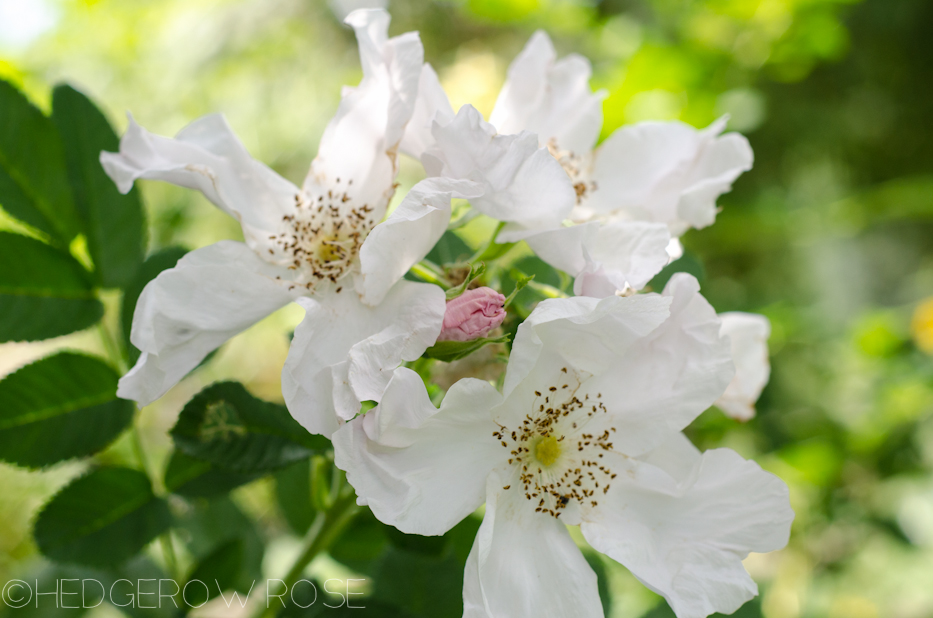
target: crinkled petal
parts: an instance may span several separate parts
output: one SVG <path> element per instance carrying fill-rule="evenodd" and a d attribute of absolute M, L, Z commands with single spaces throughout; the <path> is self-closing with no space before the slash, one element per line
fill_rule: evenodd
<path fill-rule="evenodd" d="M 635 221 L 615 221 L 607 223 L 591 222 L 576 226 L 559 228 L 527 236 L 525 240 L 539 257 L 551 265 L 576 277 L 574 292 L 578 295 L 601 297 L 613 295 L 627 285 L 636 290 L 641 288 L 669 262 L 667 249 L 671 235 L 664 224 Z"/>
<path fill-rule="evenodd" d="M 596 213 L 622 213 L 632 218 L 663 223 L 670 227 L 672 234 L 678 236 L 691 227 L 703 227 L 712 223 L 716 212 L 715 202 L 719 195 L 728 191 L 735 179 L 752 165 L 752 152 L 745 138 L 737 134 L 718 135 L 725 126 L 722 119 L 702 131 L 680 122 L 649 122 L 623 127 L 615 132 L 598 147 L 593 163 L 591 175 L 598 188 L 589 195 L 586 208 Z"/>
<path fill-rule="evenodd" d="M 624 298 L 615 296 L 599 299 L 587 297 L 576 297 L 564 299 L 549 299 L 539 303 L 533 312 L 519 327 L 513 344 L 502 393 L 507 396 L 527 377 L 543 355 L 554 357 L 561 363 L 569 363 L 576 368 L 592 374 L 600 374 L 610 369 L 627 350 L 665 322 L 670 314 L 671 299 L 656 294 L 632 296 Z"/>
<path fill-rule="evenodd" d="M 533 503 L 528 502 L 515 484 L 508 490 L 502 490 L 507 482 L 494 471 L 487 480 L 487 498 L 485 515 L 466 564 L 464 579 L 464 618 L 534 617 L 547 618 L 600 618 L 604 615 L 597 588 L 597 578 L 561 521 L 546 514 L 534 512 Z"/>
<path fill-rule="evenodd" d="M 494 127 L 484 121 L 478 111 L 468 105 L 462 108 L 451 122 L 442 124 L 436 120 L 433 127 L 435 145 L 424 154 L 422 160 L 428 175 L 472 180 L 482 184 L 485 190 L 484 196 L 470 200 L 473 207 L 490 217 L 510 223 L 498 237 L 503 241 L 519 239 L 521 231 L 556 228 L 569 214 L 575 201 L 575 193 L 569 178 L 554 157 L 544 148 L 538 148 L 537 136 L 526 132 L 516 135 L 497 135 Z"/>
<path fill-rule="evenodd" d="M 326 128 L 321 140 L 318 156 L 313 162 L 304 186 L 308 194 L 316 195 L 323 191 L 332 190 L 340 184 L 337 179 L 342 178 L 345 190 L 347 180 L 352 180 L 349 196 L 355 204 L 366 204 L 382 215 L 394 191 L 398 145 L 414 109 L 423 60 L 423 48 L 417 33 L 411 32 L 388 39 L 389 14 L 381 9 L 361 9 L 350 14 L 344 21 L 355 29 L 364 77 L 358 86 L 345 89 L 337 112 Z"/>
<path fill-rule="evenodd" d="M 737 372 L 723 395 L 716 401 L 716 405 L 732 418 L 743 421 L 751 419 L 755 414 L 755 404 L 770 377 L 770 367 L 767 342 L 771 332 L 770 323 L 766 317 L 756 314 L 737 312 L 729 312 L 718 315 L 722 321 L 721 334 L 730 338 L 732 357 Z"/>
<path fill-rule="evenodd" d="M 681 459 L 696 459 L 684 476 L 675 477 L 661 469 L 646 463 L 637 466 L 634 476 L 620 475 L 581 527 L 584 536 L 593 547 L 623 564 L 649 588 L 665 597 L 679 618 L 702 618 L 716 612 L 730 614 L 757 594 L 757 587 L 742 565 L 742 560 L 751 552 L 768 552 L 783 548 L 787 543 L 794 514 L 789 504 L 788 487 L 779 479 L 727 448 L 704 452 L 701 458 L 690 452 Z"/>
<path fill-rule="evenodd" d="M 553 267 L 563 271 L 572 276 L 576 276 L 585 269 L 588 263 L 583 248 L 594 244 L 600 224 L 596 221 L 568 227 L 560 227 L 527 235 L 524 239 L 538 257 Z"/>
<path fill-rule="evenodd" d="M 138 178 L 164 181 L 202 192 L 212 203 L 242 223 L 247 242 L 252 246 L 277 228 L 284 214 L 291 212 L 298 188 L 249 155 L 222 115 L 214 114 L 196 120 L 180 131 L 174 139 L 151 134 L 139 126 L 131 116 L 118 153 L 101 152 L 101 164 L 122 193 L 127 193 Z"/>
<path fill-rule="evenodd" d="M 364 301 L 373 305 L 378 304 L 392 286 L 416 263 L 426 256 L 442 236 L 450 220 L 450 203 L 452 198 L 469 199 L 482 195 L 483 189 L 481 185 L 470 181 L 441 178 L 431 178 L 419 182 L 385 221 L 375 227 L 366 239 L 360 251 L 360 257 L 363 279 Z"/>
<path fill-rule="evenodd" d="M 404 153 L 419 160 L 426 150 L 434 146 L 434 138 L 432 132 L 433 124 L 435 120 L 442 124 L 447 124 L 453 119 L 455 114 L 447 96 L 440 83 L 436 73 L 430 64 L 425 63 L 422 68 L 419 83 L 418 93 L 412 117 L 406 128 L 399 150 Z"/>
<path fill-rule="evenodd" d="M 673 277 L 662 295 L 646 294 L 624 297 L 555 299 L 542 302 L 517 331 L 503 390 L 508 400 L 496 413 L 496 420 L 509 427 L 519 422 L 535 391 L 555 384 L 563 373 L 580 383 L 576 396 L 602 400 L 607 412 L 588 420 L 591 434 L 611 430 L 615 450 L 634 458 L 663 442 L 669 435 L 680 431 L 721 396 L 734 374 L 728 339 L 720 336 L 720 322 L 713 309 L 699 293 L 699 285 L 692 276 L 681 273 Z"/>
<path fill-rule="evenodd" d="M 614 427 L 618 433 L 613 440 L 616 450 L 631 456 L 639 455 L 663 442 L 672 433 L 679 432 L 711 405 L 722 394 L 735 374 L 728 339 L 720 335 L 721 324 L 714 310 L 699 292 L 699 285 L 693 276 L 679 272 L 669 282 L 661 296 L 671 299 L 670 316 L 662 325 L 627 349 L 612 363 L 611 370 L 595 375 L 585 387 L 588 393 L 601 393 L 609 412 L 606 418 L 594 419 L 594 433 L 598 433 L 603 425 Z"/>
<path fill-rule="evenodd" d="M 293 300 L 299 294 L 289 290 L 289 284 L 277 278 L 289 272 L 266 263 L 244 244 L 232 241 L 222 241 L 191 252 L 182 258 L 174 268 L 164 271 L 146 286 L 138 300 L 133 319 L 131 342 L 143 352 L 136 365 L 119 381 L 118 396 L 136 401 L 143 407 L 159 398 L 193 369 L 213 350 L 235 335 Z"/>
<path fill-rule="evenodd" d="M 473 379 L 460 380 L 448 391 L 439 410 L 431 403 L 421 377 L 410 369 L 398 368 L 388 385 L 379 406 L 344 425 L 333 436 L 336 465 L 347 472 L 348 480 L 381 521 L 409 534 L 442 535 L 483 503 L 487 474 L 502 460 L 503 450 L 492 435 L 498 428 L 492 421 L 488 410 L 501 400 L 494 387 L 484 381 Z"/>
<path fill-rule="evenodd" d="M 297 327 L 282 374 L 283 394 L 290 413 L 309 431 L 330 437 L 339 424 L 338 419 L 351 419 L 359 412 L 362 400 L 379 401 L 394 369 L 403 361 L 415 360 L 435 341 L 441 329 L 445 307 L 444 290 L 429 284 L 401 281 L 390 289 L 382 303 L 374 307 L 364 304 L 352 289 L 312 299 L 301 298 L 299 302 L 306 310 L 305 318 Z"/>
<path fill-rule="evenodd" d="M 588 60 L 575 54 L 556 61 L 556 52 L 547 34 L 537 30 L 510 66 L 507 80 L 500 93 L 489 120 L 501 134 L 512 134 L 527 130 L 537 134 L 542 145 L 553 140 L 560 149 L 580 154 L 588 153 L 596 143 L 602 124 L 602 100 L 606 95 L 602 92 L 593 94 L 588 86 L 592 71 Z"/>

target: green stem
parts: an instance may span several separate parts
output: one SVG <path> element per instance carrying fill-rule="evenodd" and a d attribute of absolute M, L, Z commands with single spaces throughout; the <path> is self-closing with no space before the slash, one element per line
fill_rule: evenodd
<path fill-rule="evenodd" d="M 488 257 L 487 255 L 495 245 L 495 241 L 499 233 L 505 225 L 505 222 L 500 222 L 489 239 L 468 261 L 470 263 L 475 263 Z"/>
<path fill-rule="evenodd" d="M 164 532 L 160 537 L 160 544 L 162 549 L 163 557 L 166 563 L 166 566 L 172 578 L 178 581 L 180 574 L 174 549 L 171 531 Z"/>
<path fill-rule="evenodd" d="M 440 268 L 427 260 L 423 260 L 413 265 L 410 270 L 411 273 L 426 282 L 435 284 L 446 290 L 451 287 L 445 276 L 441 273 Z"/>
<path fill-rule="evenodd" d="M 106 327 L 102 319 L 97 325 L 98 332 L 108 358 L 117 366 L 121 374 L 126 373 L 128 368 L 120 347 L 110 332 Z"/>
<path fill-rule="evenodd" d="M 319 554 L 327 549 L 337 539 L 359 510 L 357 506 L 355 493 L 349 485 L 344 485 L 338 497 L 328 511 L 318 513 L 304 540 L 302 551 L 276 589 L 266 598 L 266 606 L 274 596 L 286 594 L 301 577 L 308 564 Z M 273 618 L 282 609 L 282 605 L 268 607 L 260 605 L 254 614 L 254 618 Z"/>

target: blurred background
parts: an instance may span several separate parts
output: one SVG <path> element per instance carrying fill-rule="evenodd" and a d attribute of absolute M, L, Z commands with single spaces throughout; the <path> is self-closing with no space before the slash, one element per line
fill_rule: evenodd
<path fill-rule="evenodd" d="M 560 54 L 582 53 L 594 63 L 593 87 L 606 89 L 604 136 L 625 123 L 674 118 L 701 127 L 728 112 L 731 128 L 749 136 L 756 163 L 721 200 L 716 225 L 684 236 L 686 254 L 676 267 L 695 273 L 717 311 L 758 311 L 772 319 L 772 377 L 753 420 L 741 425 L 712 408 L 691 425 L 689 434 L 703 449 L 727 445 L 779 475 L 789 484 L 797 518 L 786 550 L 746 560 L 763 594 L 740 615 L 773 618 L 933 618 L 933 121 L 933 3 L 923 0 L 391 0 L 392 34 L 416 29 L 456 109 L 467 101 L 489 115 L 509 63 L 537 27 L 549 31 Z M 24 89 L 36 104 L 48 110 L 52 84 L 67 81 L 92 96 L 122 132 L 127 111 L 152 132 L 171 135 L 202 114 L 223 111 L 252 154 L 292 180 L 301 181 L 344 85 L 360 80 L 355 40 L 340 18 L 364 1 L 336 0 L 0 0 L 0 77 Z M 183 404 L 204 385 L 221 378 L 241 379 L 256 396 L 280 401 L 279 374 L 300 309 L 293 305 L 227 343 L 210 362 L 142 414 L 143 438 L 160 467 L 170 450 L 169 430 Z M 71 463 L 33 473 L 0 463 L 0 581 L 22 575 L 42 566 L 29 534 L 38 507 L 86 465 Z M 176 244 L 191 249 L 240 235 L 239 226 L 197 194 L 158 183 L 143 183 L 151 251 Z M 274 481 L 265 479 L 234 491 L 234 510 L 253 519 L 250 535 L 264 552 L 263 574 L 277 573 L 299 541 Z M 610 617 L 670 616 L 623 567 L 602 560 Z M 101 351 L 96 332 L 33 344 L 0 344 L 0 376 L 59 347 Z M 325 555 L 311 566 L 322 573 L 353 573 L 347 563 Z M 418 181 L 418 163 L 403 164 L 403 189 Z M 129 446 L 119 441 L 102 456 L 119 462 Z M 94 615 L 120 615 L 105 604 Z M 0 227 L 15 225 L 0 212 Z"/>

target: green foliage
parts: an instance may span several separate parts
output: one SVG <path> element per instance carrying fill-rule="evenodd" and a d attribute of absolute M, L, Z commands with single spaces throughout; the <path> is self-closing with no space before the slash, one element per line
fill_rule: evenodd
<path fill-rule="evenodd" d="M 132 402 L 117 398 L 117 373 L 95 357 L 67 352 L 60 352 L 19 369 L 0 381 L 0 459 L 23 466 L 38 468 L 76 457 L 86 457 L 103 449 L 130 425 L 135 409 Z"/>
<path fill-rule="evenodd" d="M 103 307 L 96 297 L 90 276 L 78 262 L 67 253 L 34 239 L 22 235 L 0 232 L 0 262 L 5 266 L 0 273 L 0 341 L 32 341 L 56 337 L 89 327 L 98 321 L 103 314 Z"/>
<path fill-rule="evenodd" d="M 463 582 L 463 565 L 453 556 L 437 556 L 392 547 L 379 561 L 375 576 L 376 584 L 374 595 L 376 599 L 392 604 L 419 618 L 456 618 L 463 615 L 463 606 L 461 598 Z"/>
<path fill-rule="evenodd" d="M 81 228 L 73 201 L 66 171 L 62 143 L 54 124 L 28 101 L 25 96 L 7 82 L 0 80 L 0 117 L 3 121 L 0 131 L 0 203 L 7 212 L 46 234 L 58 245 L 67 246 Z"/>
<path fill-rule="evenodd" d="M 277 502 L 283 515 L 293 532 L 299 535 L 304 535 L 310 527 L 315 515 L 315 509 L 312 503 L 311 467 L 307 460 L 300 460 L 281 470 L 275 474 L 275 490 Z"/>
<path fill-rule="evenodd" d="M 191 606 L 199 606 L 218 595 L 219 591 L 238 590 L 245 593 L 249 590 L 240 590 L 241 571 L 244 555 L 243 542 L 239 539 L 233 539 L 221 545 L 197 563 L 185 581 L 192 582 L 196 580 L 207 585 L 207 589 L 196 583 L 190 585 L 190 594 L 185 595 L 185 601 Z"/>
<path fill-rule="evenodd" d="M 135 409 L 132 402 L 116 398 L 117 374 L 103 362 L 93 357 L 67 352 L 61 352 L 21 368 L 0 381 L 0 459 L 27 467 L 41 467 L 72 458 L 92 455 L 107 446 L 131 423 Z"/>
<path fill-rule="evenodd" d="M 76 207 L 81 217 L 90 255 L 101 285 L 105 287 L 123 287 L 131 282 L 143 258 L 145 239 L 145 219 L 139 194 L 135 188 L 126 195 L 121 195 L 114 183 L 104 172 L 99 160 L 100 151 L 118 151 L 119 139 L 102 113 L 84 94 L 66 85 L 58 85 L 53 92 L 53 109 L 52 118 L 61 136 Z"/>
<path fill-rule="evenodd" d="M 439 360 L 446 362 L 451 362 L 465 357 L 487 345 L 501 343 L 508 343 L 510 339 L 510 334 L 497 337 L 485 337 L 465 342 L 455 341 L 441 341 L 436 343 L 425 351 L 423 357 Z"/>
<path fill-rule="evenodd" d="M 283 406 L 262 401 L 251 396 L 241 384 L 232 382 L 221 382 L 208 387 L 195 396 L 184 408 L 171 434 L 178 449 L 191 457 L 207 461 L 226 471 L 247 474 L 268 472 L 307 458 L 316 451 L 325 451 L 330 442 L 321 436 L 312 436 L 292 418 Z"/>
<path fill-rule="evenodd" d="M 130 558 L 171 525 L 171 517 L 166 503 L 154 495 L 148 479 L 144 473 L 127 468 L 106 467 L 95 470 L 71 483 L 55 496 L 41 511 L 35 525 L 34 536 L 40 551 L 49 558 L 63 562 L 97 566 L 108 566 L 118 564 Z"/>
<path fill-rule="evenodd" d="M 173 493 L 190 498 L 205 498 L 225 494 L 235 488 L 250 482 L 259 477 L 255 474 L 239 474 L 220 469 L 206 461 L 190 457 L 182 452 L 175 450 L 172 454 L 167 465 L 164 477 L 164 484 L 167 490 Z"/>

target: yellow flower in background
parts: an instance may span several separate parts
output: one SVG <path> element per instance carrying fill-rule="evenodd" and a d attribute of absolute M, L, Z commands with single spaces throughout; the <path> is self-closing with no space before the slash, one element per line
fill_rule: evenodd
<path fill-rule="evenodd" d="M 911 324 L 911 333 L 916 344 L 920 349 L 929 354 L 933 354 L 933 297 L 930 297 L 920 304 L 915 310 Z"/>

